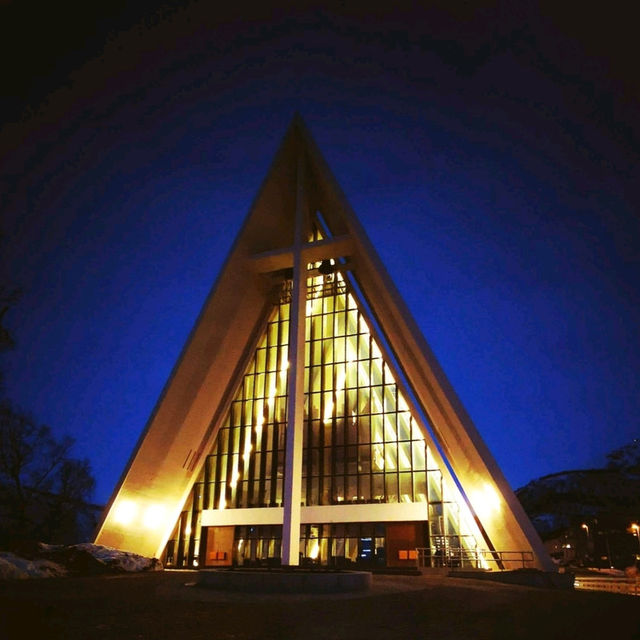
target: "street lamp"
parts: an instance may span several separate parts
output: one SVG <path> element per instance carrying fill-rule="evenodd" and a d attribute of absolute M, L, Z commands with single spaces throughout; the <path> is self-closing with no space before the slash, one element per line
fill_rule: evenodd
<path fill-rule="evenodd" d="M 640 526 L 636 523 L 632 523 L 630 528 L 633 530 L 634 534 L 636 537 L 638 542 L 639 548 L 640 550 Z"/>
<path fill-rule="evenodd" d="M 588 561 L 591 555 L 590 550 L 590 533 L 589 526 L 585 523 L 583 523 L 579 526 L 586 531 L 587 540 L 586 547 L 585 560 Z"/>

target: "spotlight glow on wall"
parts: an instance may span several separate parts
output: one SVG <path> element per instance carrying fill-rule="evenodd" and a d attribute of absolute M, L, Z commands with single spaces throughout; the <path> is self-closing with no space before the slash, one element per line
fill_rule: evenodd
<path fill-rule="evenodd" d="M 500 497 L 494 488 L 486 482 L 479 488 L 474 490 L 471 494 L 471 502 L 480 518 L 489 517 L 500 511 L 501 506 Z"/>
<path fill-rule="evenodd" d="M 163 522 L 165 517 L 165 510 L 163 506 L 159 505 L 150 505 L 146 510 L 144 514 L 143 523 L 145 527 L 151 529 L 155 529 L 159 527 Z"/>
<path fill-rule="evenodd" d="M 120 500 L 114 510 L 114 519 L 118 524 L 125 525 L 129 525 L 135 517 L 138 510 L 136 503 L 130 500 Z"/>

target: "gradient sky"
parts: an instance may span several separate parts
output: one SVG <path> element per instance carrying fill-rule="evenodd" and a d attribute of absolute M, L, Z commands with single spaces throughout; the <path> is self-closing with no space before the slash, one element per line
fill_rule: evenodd
<path fill-rule="evenodd" d="M 324 7 L 264 3 L 260 9 L 241 3 L 215 14 L 206 2 L 194 2 L 185 10 L 143 2 L 135 10 L 118 1 L 68 14 L 59 4 L 35 13 L 28 1 L 0 5 L 4 85 L 1 93 L 0 172 L 3 283 L 21 287 L 24 296 L 6 317 L 18 345 L 2 358 L 5 395 L 58 433 L 76 437 L 75 455 L 89 458 L 97 479 L 96 502 L 107 501 L 155 403 L 295 111 L 300 112 L 469 413 L 514 489 L 547 472 L 603 465 L 605 453 L 639 436 L 640 227 L 637 196 L 640 182 L 639 85 L 634 63 L 632 22 L 612 10 L 608 16 L 536 4 L 495 2 L 449 10 L 444 2 L 427 10 Z"/>

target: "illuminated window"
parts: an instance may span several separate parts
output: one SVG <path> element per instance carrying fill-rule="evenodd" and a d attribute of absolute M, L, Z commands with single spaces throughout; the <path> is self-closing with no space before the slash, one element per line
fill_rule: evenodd
<path fill-rule="evenodd" d="M 362 503 L 429 503 L 432 537 L 461 544 L 459 540 L 460 519 L 455 502 L 450 509 L 444 501 L 443 476 L 435 464 L 403 394 L 346 282 L 339 273 L 309 277 L 307 287 L 305 354 L 305 389 L 302 480 L 302 504 L 306 506 Z M 198 543 L 200 514 L 203 509 L 226 509 L 282 506 L 285 469 L 285 450 L 290 284 L 288 280 L 273 310 L 218 435 L 170 542 L 185 564 L 192 563 Z M 258 529 L 266 535 L 258 537 L 238 526 L 236 536 L 242 550 L 237 562 L 275 557 L 273 547 L 280 544 L 281 529 Z M 358 557 L 358 535 L 325 541 L 308 533 L 301 548 L 309 559 L 319 561 L 335 553 L 337 544 L 345 557 Z M 370 532 L 364 538 L 382 538 Z"/>

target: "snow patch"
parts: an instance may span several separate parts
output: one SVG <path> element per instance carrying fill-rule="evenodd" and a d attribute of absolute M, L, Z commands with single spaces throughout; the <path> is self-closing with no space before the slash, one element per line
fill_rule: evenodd
<path fill-rule="evenodd" d="M 149 558 L 130 552 L 121 551 L 108 547 L 87 543 L 74 545 L 70 548 L 78 549 L 88 553 L 98 560 L 113 568 L 126 572 L 154 571 L 163 569 L 162 563 L 155 558 Z"/>
<path fill-rule="evenodd" d="M 36 559 L 32 560 L 26 559 L 9 552 L 0 552 L 0 579 L 16 579 L 39 578 L 59 577 L 67 574 L 67 570 L 60 564 L 44 559 Z"/>
<path fill-rule="evenodd" d="M 0 552 L 0 580 L 11 580 L 59 577 L 67 575 L 94 575 L 102 573 L 113 573 L 151 571 L 163 570 L 162 563 L 155 558 L 144 557 L 137 554 L 90 543 L 65 546 L 39 543 L 34 557 L 26 558 L 10 552 Z"/>

